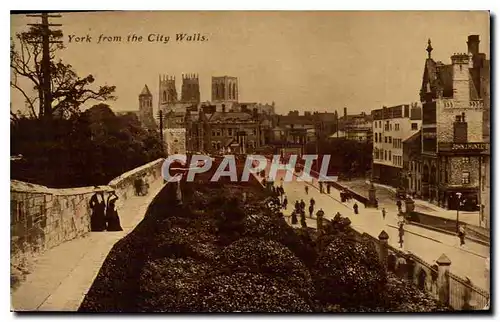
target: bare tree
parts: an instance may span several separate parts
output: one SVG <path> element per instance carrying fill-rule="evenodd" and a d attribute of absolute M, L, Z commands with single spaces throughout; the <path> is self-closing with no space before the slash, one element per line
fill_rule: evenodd
<path fill-rule="evenodd" d="M 10 64 L 11 70 L 11 80 L 10 85 L 22 94 L 25 99 L 30 118 L 41 118 L 43 114 L 44 99 L 43 88 L 42 56 L 41 31 L 40 27 L 32 26 L 29 31 L 16 34 L 16 42 L 11 38 L 11 60 Z M 67 117 L 80 111 L 80 107 L 89 100 L 103 101 L 115 99 L 115 86 L 100 86 L 96 89 L 90 88 L 94 82 L 94 78 L 91 74 L 81 79 L 69 64 L 64 64 L 60 59 L 56 62 L 55 52 L 65 47 L 60 43 L 53 43 L 50 45 L 51 71 L 52 115 L 60 115 L 60 117 Z M 28 79 L 32 86 L 31 90 L 21 87 L 20 78 Z M 51 31 L 51 39 L 61 39 L 62 31 Z M 19 113 L 14 113 L 11 109 L 11 120 L 19 119 Z"/>

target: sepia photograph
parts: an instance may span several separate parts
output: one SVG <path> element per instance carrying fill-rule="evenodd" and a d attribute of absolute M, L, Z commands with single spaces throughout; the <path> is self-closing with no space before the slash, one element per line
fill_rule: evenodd
<path fill-rule="evenodd" d="M 10 312 L 147 313 L 247 313 L 492 313 L 490 257 L 491 213 L 490 11 L 22 11 L 10 11 Z"/>

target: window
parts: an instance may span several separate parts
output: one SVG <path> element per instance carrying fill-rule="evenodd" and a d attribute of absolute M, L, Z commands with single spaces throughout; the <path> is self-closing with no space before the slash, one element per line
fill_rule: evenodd
<path fill-rule="evenodd" d="M 387 151 L 384 151 L 384 160 L 387 160 Z"/>
<path fill-rule="evenodd" d="M 389 151 L 388 158 L 389 161 L 391 161 L 391 151 Z"/>
<path fill-rule="evenodd" d="M 411 123 L 411 130 L 418 130 L 418 124 L 416 123 Z"/>
<path fill-rule="evenodd" d="M 387 138 L 389 139 L 389 143 L 393 144 L 392 143 L 392 137 Z"/>
<path fill-rule="evenodd" d="M 387 143 L 387 136 L 385 136 L 384 139 L 385 143 Z"/>
<path fill-rule="evenodd" d="M 228 133 L 228 136 L 232 136 L 233 134 L 232 129 L 230 128 L 227 129 Z"/>
<path fill-rule="evenodd" d="M 466 171 L 463 171 L 462 174 L 462 184 L 469 184 L 470 182 L 470 172 Z"/>
<path fill-rule="evenodd" d="M 253 129 L 253 135 L 257 135 L 257 133 L 256 129 Z"/>
<path fill-rule="evenodd" d="M 376 132 L 375 137 L 375 142 L 378 142 L 378 135 Z"/>
<path fill-rule="evenodd" d="M 395 131 L 399 131 L 399 124 L 397 124 L 399 123 L 395 124 Z"/>
<path fill-rule="evenodd" d="M 215 130 L 212 130 L 212 136 L 213 136 L 217 135 L 215 134 Z"/>

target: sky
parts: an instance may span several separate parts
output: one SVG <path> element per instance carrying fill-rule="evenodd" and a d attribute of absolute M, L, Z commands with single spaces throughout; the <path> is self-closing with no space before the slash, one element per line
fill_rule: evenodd
<path fill-rule="evenodd" d="M 158 79 L 160 74 L 176 76 L 179 98 L 182 73 L 198 73 L 200 78 L 201 101 L 211 100 L 211 76 L 238 76 L 240 102 L 276 103 L 276 113 L 285 114 L 290 110 L 332 112 L 336 110 L 341 114 L 345 106 L 349 113 L 369 112 L 375 108 L 417 102 L 423 73 L 428 38 L 432 40 L 432 58 L 449 64 L 452 53 L 467 51 L 467 36 L 473 34 L 480 35 L 480 51 L 489 56 L 489 16 L 488 12 L 454 11 L 333 11 L 205 12 L 130 11 L 123 12 L 63 13 L 61 18 L 54 18 L 50 22 L 62 24 L 65 48 L 58 53 L 59 58 L 72 65 L 79 76 L 94 75 L 97 84 L 115 85 L 117 100 L 109 103 L 114 111 L 138 110 L 138 96 L 146 83 L 153 94 L 153 107 L 158 105 Z M 11 15 L 11 37 L 27 28 L 26 24 L 38 22 L 36 18 L 28 18 L 23 15 Z M 176 42 L 176 34 L 203 35 L 207 41 Z M 24 100 L 15 90 L 11 90 L 12 110 L 24 108 Z M 148 42 L 149 34 L 171 37 L 168 42 Z M 108 37 L 121 36 L 122 42 L 98 42 L 101 34 Z M 127 42 L 127 35 L 143 36 L 142 42 Z M 91 42 L 75 42 L 76 36 L 91 37 Z"/>

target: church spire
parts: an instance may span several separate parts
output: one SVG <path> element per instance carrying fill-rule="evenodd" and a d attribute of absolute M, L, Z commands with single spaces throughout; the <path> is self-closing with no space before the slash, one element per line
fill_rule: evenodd
<path fill-rule="evenodd" d="M 428 53 L 428 57 L 430 60 L 431 56 L 431 53 L 433 49 L 431 45 L 431 41 L 429 37 L 428 41 L 428 45 L 426 49 L 426 50 Z"/>

